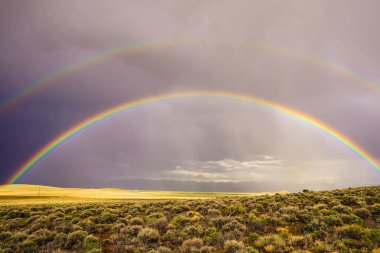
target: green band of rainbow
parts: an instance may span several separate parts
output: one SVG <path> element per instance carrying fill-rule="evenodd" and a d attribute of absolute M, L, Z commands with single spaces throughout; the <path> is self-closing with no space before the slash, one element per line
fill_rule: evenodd
<path fill-rule="evenodd" d="M 6 111 L 15 106 L 26 98 L 33 95 L 43 88 L 68 75 L 102 61 L 123 55 L 125 54 L 143 50 L 156 48 L 183 42 L 183 41 L 179 40 L 153 40 L 144 42 L 132 44 L 124 46 L 112 48 L 97 54 L 82 58 L 76 62 L 68 64 L 62 67 L 57 69 L 49 74 L 41 78 L 34 81 L 21 89 L 0 103 L 0 112 Z M 184 41 L 185 42 L 190 43 L 190 39 L 189 41 Z"/>
<path fill-rule="evenodd" d="M 191 92 L 187 92 L 169 93 L 147 97 L 124 103 L 101 112 L 83 121 L 64 132 L 47 144 L 24 163 L 8 181 L 9 184 L 15 183 L 27 172 L 35 165 L 55 149 L 61 145 L 66 141 L 80 132 L 93 125 L 114 115 L 127 109 L 136 107 L 161 101 L 184 98 L 187 97 L 220 97 L 249 102 L 268 107 L 280 112 L 282 112 L 295 118 L 308 123 L 328 134 L 350 149 L 361 158 L 368 162 L 368 164 L 376 170 L 380 172 L 380 166 L 372 156 L 361 147 L 345 136 L 326 124 L 306 114 L 286 106 L 264 99 L 256 97 L 250 95 L 246 95 L 221 91 L 195 91 Z"/>
<path fill-rule="evenodd" d="M 333 61 L 319 57 L 315 55 L 278 45 L 274 44 L 263 45 L 264 48 L 267 48 L 267 50 L 274 51 L 281 53 L 289 57 L 301 60 L 312 65 L 318 66 L 329 71 L 335 75 L 338 76 L 344 77 L 348 79 L 364 85 L 367 88 L 379 91 L 380 87 L 380 84 L 374 80 L 373 80 L 353 69 Z"/>
<path fill-rule="evenodd" d="M 91 56 L 82 58 L 75 62 L 66 65 L 37 80 L 36 80 L 4 100 L 0 102 L 0 112 L 6 111 L 15 106 L 26 98 L 33 95 L 43 88 L 56 81 L 75 72 L 93 65 L 99 62 L 118 57 L 125 54 L 140 51 L 168 46 L 172 46 L 178 44 L 210 43 L 229 44 L 234 45 L 239 42 L 227 39 L 196 39 L 185 39 L 153 40 L 112 48 Z M 337 63 L 318 57 L 314 55 L 271 43 L 259 44 L 254 44 L 250 43 L 249 46 L 258 48 L 272 52 L 280 53 L 288 57 L 301 60 L 310 64 L 318 66 L 328 70 L 336 75 L 346 77 L 351 80 L 364 84 L 366 87 L 373 88 L 377 90 L 380 89 L 380 84 L 368 78 L 349 68 Z"/>

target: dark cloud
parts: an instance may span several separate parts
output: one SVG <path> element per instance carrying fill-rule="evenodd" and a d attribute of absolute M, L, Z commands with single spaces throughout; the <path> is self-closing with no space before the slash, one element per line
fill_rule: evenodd
<path fill-rule="evenodd" d="M 200 89 L 228 90 L 267 98 L 303 111 L 329 124 L 354 140 L 376 157 L 380 158 L 380 113 L 380 88 L 369 87 L 368 80 L 378 80 L 380 34 L 377 28 L 379 3 L 375 1 L 320 1 L 316 2 L 294 1 L 283 3 L 276 1 L 209 1 L 205 2 L 181 1 L 162 1 L 158 6 L 149 1 L 76 1 L 72 3 L 38 0 L 30 4 L 19 1 L 5 1 L 0 4 L 0 83 L 0 99 L 5 99 L 26 85 L 58 68 L 112 48 L 149 41 L 172 40 L 177 42 L 153 46 L 107 59 L 69 73 L 19 104 L 9 112 L 0 114 L 1 179 L 4 183 L 23 161 L 59 133 L 90 116 L 113 105 L 148 95 L 177 91 Z M 146 188 L 173 189 L 263 190 L 294 189 L 310 186 L 316 188 L 370 184 L 378 182 L 379 176 L 348 149 L 329 136 L 310 126 L 277 112 L 256 106 L 225 99 L 185 99 L 177 101 L 158 103 L 124 113 L 86 132 L 65 144 L 36 166 L 21 182 L 67 186 L 110 186 Z M 219 163 L 228 161 L 238 166 L 260 160 L 259 156 L 274 157 L 281 161 L 275 173 L 255 166 L 232 172 L 223 170 Z M 350 69 L 351 74 L 317 64 L 319 58 Z M 196 187 L 185 187 L 182 179 L 186 179 L 190 185 L 197 181 Z M 355 170 L 363 171 L 361 178 L 351 176 Z M 256 182 L 254 187 L 248 187 L 249 182 Z M 247 180 L 241 175 L 251 175 Z M 197 165 L 188 166 L 191 161 Z"/>

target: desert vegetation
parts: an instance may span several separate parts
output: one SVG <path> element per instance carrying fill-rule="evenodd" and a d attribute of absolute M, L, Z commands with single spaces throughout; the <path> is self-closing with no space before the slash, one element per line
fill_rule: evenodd
<path fill-rule="evenodd" d="M 137 252 L 163 253 L 176 252 L 193 253 L 222 252 L 226 253 L 287 252 L 380 252 L 380 187 L 363 187 L 338 190 L 316 192 L 307 190 L 297 193 L 256 196 L 226 196 L 207 199 L 179 200 L 113 200 L 79 203 L 41 203 L 34 205 L 20 203 L 9 205 L 3 203 L 0 207 L 0 252 Z"/>

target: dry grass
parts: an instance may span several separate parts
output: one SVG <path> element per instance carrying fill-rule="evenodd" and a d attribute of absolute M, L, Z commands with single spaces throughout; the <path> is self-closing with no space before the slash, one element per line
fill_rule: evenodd
<path fill-rule="evenodd" d="M 276 194 L 268 192 L 260 193 L 239 193 L 207 192 L 190 192 L 168 191 L 156 191 L 134 190 L 128 190 L 112 188 L 91 189 L 75 188 L 62 188 L 46 186 L 19 184 L 12 185 L 4 185 L 0 186 L 0 203 L 5 204 L 26 204 L 72 202 L 84 201 L 88 202 L 92 202 L 108 200 L 139 200 L 182 199 L 207 199 L 219 197 L 236 196 L 249 196 L 271 195 Z"/>

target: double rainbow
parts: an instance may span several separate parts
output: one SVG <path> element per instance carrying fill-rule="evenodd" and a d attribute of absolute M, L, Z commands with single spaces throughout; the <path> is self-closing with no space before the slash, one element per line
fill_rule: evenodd
<path fill-rule="evenodd" d="M 22 164 L 14 175 L 9 179 L 7 183 L 11 184 L 16 182 L 39 162 L 64 143 L 86 129 L 123 111 L 137 107 L 162 101 L 168 101 L 182 98 L 197 97 L 216 97 L 227 98 L 235 100 L 248 102 L 267 107 L 286 114 L 305 122 L 321 130 L 329 135 L 354 152 L 358 156 L 363 159 L 376 170 L 380 172 L 380 166 L 372 156 L 357 144 L 333 128 L 311 116 L 284 105 L 261 98 L 249 95 L 220 91 L 210 91 L 179 92 L 162 94 L 143 98 L 118 105 L 105 110 L 75 125 L 62 133 L 47 144 L 29 158 L 26 162 Z"/>

